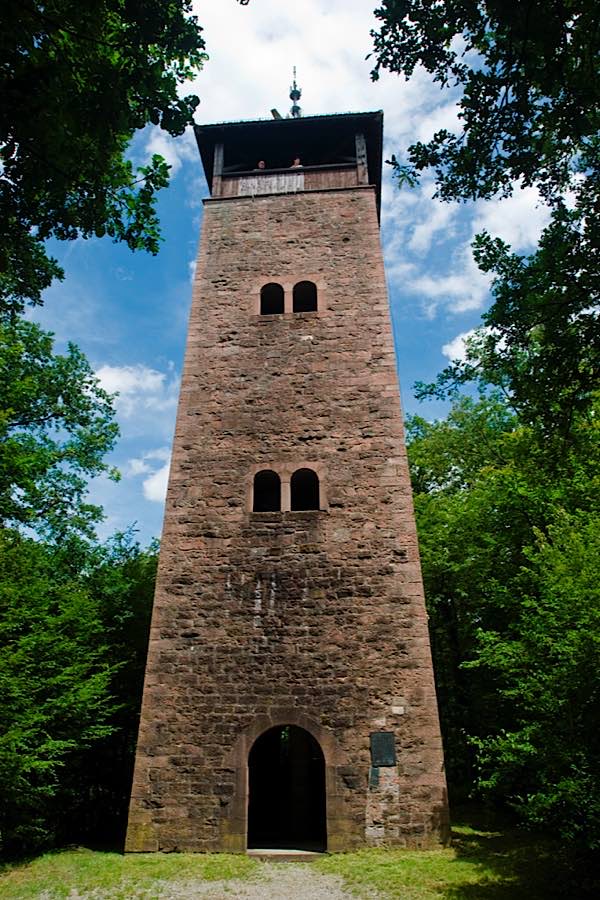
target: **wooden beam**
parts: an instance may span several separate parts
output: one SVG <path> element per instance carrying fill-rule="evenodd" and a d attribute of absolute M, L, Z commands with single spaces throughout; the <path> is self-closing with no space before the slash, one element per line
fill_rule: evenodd
<path fill-rule="evenodd" d="M 223 143 L 216 143 L 214 149 L 213 174 L 211 189 L 211 196 L 220 196 L 223 171 L 224 149 Z"/>
<path fill-rule="evenodd" d="M 356 156 L 357 166 L 357 179 L 359 184 L 369 184 L 368 172 L 367 155 L 366 141 L 363 133 L 356 133 L 355 136 Z"/>

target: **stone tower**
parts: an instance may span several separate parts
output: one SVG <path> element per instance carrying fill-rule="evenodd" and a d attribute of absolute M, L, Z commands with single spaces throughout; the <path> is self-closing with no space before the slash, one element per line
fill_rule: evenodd
<path fill-rule="evenodd" d="M 382 112 L 231 123 L 199 127 L 196 134 L 211 195 L 205 206 L 167 500 L 126 845 L 128 850 L 244 851 L 248 846 L 343 850 L 369 845 L 424 846 L 446 839 L 447 807 L 443 759 L 378 222 L 381 180 Z"/>

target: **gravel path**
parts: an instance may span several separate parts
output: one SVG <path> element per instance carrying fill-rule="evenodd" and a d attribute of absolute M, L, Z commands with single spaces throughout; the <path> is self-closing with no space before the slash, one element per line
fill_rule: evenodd
<path fill-rule="evenodd" d="M 352 892 L 344 888 L 342 880 L 336 876 L 324 875 L 313 869 L 309 863 L 277 863 L 263 862 L 255 875 L 248 879 L 210 882 L 193 879 L 186 881 L 157 881 L 149 888 L 141 888 L 127 893 L 128 900 L 213 900 L 381 900 L 380 895 L 374 892 Z M 116 894 L 100 890 L 83 893 L 73 891 L 70 896 L 74 900 L 109 900 L 116 896 L 123 897 L 122 889 Z M 44 892 L 38 900 L 50 900 L 53 894 Z"/>
<path fill-rule="evenodd" d="M 175 882 L 161 884 L 160 900 L 191 900 L 191 898 L 200 898 L 208 900 L 350 900 L 350 898 L 365 900 L 377 900 L 378 895 L 373 893 L 356 895 L 343 887 L 342 878 L 321 874 L 312 868 L 309 863 L 294 864 L 295 863 L 263 863 L 257 876 L 249 880 L 221 882 Z"/>

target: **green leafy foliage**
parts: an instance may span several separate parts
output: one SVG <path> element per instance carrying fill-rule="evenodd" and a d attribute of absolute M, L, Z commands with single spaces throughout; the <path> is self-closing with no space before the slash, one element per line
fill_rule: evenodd
<path fill-rule="evenodd" d="M 89 773 L 86 789 L 78 791 L 76 799 L 78 813 L 73 838 L 79 840 L 83 834 L 94 840 L 120 846 L 124 841 L 144 680 L 147 648 L 158 558 L 158 542 L 154 541 L 145 550 L 136 542 L 133 530 L 117 535 L 104 545 L 94 550 L 93 559 L 88 561 L 84 570 L 86 588 L 99 603 L 104 639 L 106 643 L 108 664 L 112 666 L 111 692 L 118 704 L 111 718 L 112 733 L 95 746 L 93 772 Z"/>
<path fill-rule="evenodd" d="M 144 552 L 129 535 L 121 535 L 104 547 L 94 547 L 72 536 L 60 546 L 44 544 L 5 529 L 0 530 L 0 689 L 3 699 L 0 709 L 0 833 L 3 851 L 8 857 L 69 840 L 96 839 L 117 841 L 122 838 L 133 764 L 133 746 L 140 703 L 156 561 L 156 546 Z"/>
<path fill-rule="evenodd" d="M 99 838 L 116 841 L 122 838 L 131 778 L 157 555 L 156 545 L 142 551 L 129 532 L 102 546 L 94 542 L 93 524 L 101 518 L 103 510 L 87 502 L 88 479 L 97 474 L 117 475 L 103 459 L 118 437 L 111 397 L 100 386 L 84 355 L 72 344 L 64 356 L 53 353 L 53 335 L 16 316 L 5 316 L 0 325 L 0 656 L 0 849 L 10 856 L 72 839 Z"/>
<path fill-rule="evenodd" d="M 492 384 L 503 390 L 523 420 L 537 429 L 548 439 L 555 435 L 564 440 L 570 439 L 576 415 L 590 409 L 595 397 L 600 376 L 600 245 L 597 239 L 596 208 L 585 193 L 573 210 L 561 205 L 554 211 L 550 225 L 543 231 L 537 251 L 527 258 L 514 254 L 506 244 L 483 233 L 474 240 L 474 254 L 481 270 L 494 273 L 492 285 L 493 304 L 483 318 L 483 325 L 468 342 L 466 357 L 449 365 L 431 385 L 418 385 L 418 396 L 446 396 L 460 385 L 475 381 L 482 386 Z"/>
<path fill-rule="evenodd" d="M 131 247 L 157 253 L 159 236 L 155 207 L 155 193 L 168 183 L 168 166 L 159 155 L 136 171 L 125 155 L 134 132 L 151 122 L 172 135 L 180 135 L 190 122 L 199 100 L 193 95 L 178 97 L 178 85 L 192 77 L 206 59 L 200 27 L 191 12 L 191 0 L 7 0 L 3 5 L 3 27 L 0 36 L 0 92 L 4 100 L 0 109 L 0 158 L 3 166 L 0 182 L 0 307 L 19 311 L 25 302 L 39 303 L 42 289 L 62 273 L 55 260 L 48 257 L 43 243 L 51 236 L 63 240 L 107 234 Z"/>
<path fill-rule="evenodd" d="M 477 738 L 480 789 L 485 793 L 511 797 L 529 823 L 551 827 L 567 839 L 597 852 L 600 847 L 600 617 L 600 514 L 580 511 L 574 514 L 559 513 L 545 533 L 539 531 L 535 544 L 527 550 L 528 561 L 514 585 L 520 589 L 519 612 L 504 633 L 491 630 L 479 633 L 479 655 L 471 664 L 476 674 L 485 670 L 494 673 L 502 696 L 513 708 L 512 725 Z"/>
<path fill-rule="evenodd" d="M 57 807 L 64 795 L 63 770 L 67 784 L 73 776 L 72 757 L 79 756 L 112 731 L 108 723 L 115 706 L 108 689 L 112 672 L 106 661 L 98 605 L 74 578 L 57 571 L 53 553 L 43 546 L 4 529 L 0 534 L 0 635 L 0 687 L 2 694 L 0 738 L 0 790 L 3 800 L 0 816 L 0 831 L 6 852 L 50 842 L 56 838 L 61 816 Z"/>
<path fill-rule="evenodd" d="M 598 412 L 574 417 L 571 442 L 558 446 L 518 418 L 500 394 L 489 393 L 478 400 L 457 397 L 446 420 L 430 423 L 416 416 L 408 422 L 409 453 L 450 788 L 454 799 L 464 797 L 473 787 L 499 804 L 507 802 L 529 823 L 550 827 L 588 852 L 597 847 L 600 756 L 598 709 L 600 632 L 600 597 L 597 548 L 600 537 L 600 519 L 597 512 L 600 498 Z"/>
<path fill-rule="evenodd" d="M 53 336 L 32 322 L 13 317 L 0 324 L 0 524 L 27 526 L 57 541 L 72 532 L 90 533 L 94 522 L 101 518 L 101 510 L 85 501 L 89 477 L 105 473 L 115 479 L 118 475 L 103 459 L 113 447 L 118 434 L 111 397 L 100 386 L 89 364 L 79 349 L 71 343 L 65 356 L 53 353 Z"/>
<path fill-rule="evenodd" d="M 421 393 L 446 396 L 458 385 L 471 381 L 499 386 L 506 392 L 524 420 L 549 435 L 557 433 L 568 440 L 576 412 L 591 406 L 600 363 L 599 292 L 600 204 L 600 42 L 596 4 L 588 0 L 535 0 L 525 3 L 500 3 L 484 0 L 426 2 L 422 0 L 385 0 L 375 13 L 382 25 L 373 34 L 376 60 L 373 78 L 384 68 L 410 78 L 421 65 L 442 88 L 452 88 L 458 97 L 459 127 L 456 134 L 442 129 L 427 143 L 416 143 L 407 149 L 408 160 L 391 158 L 400 185 L 414 185 L 422 170 L 434 170 L 438 197 L 444 200 L 466 200 L 510 194 L 515 185 L 535 185 L 552 210 L 552 218 L 541 239 L 537 252 L 527 259 L 511 254 L 508 246 L 484 233 L 476 238 L 473 252 L 482 271 L 494 273 L 493 302 L 470 345 L 467 360 L 450 365 L 433 385 L 421 386 Z"/>
<path fill-rule="evenodd" d="M 430 1 L 426 0 L 385 0 L 374 13 L 382 24 L 373 34 L 376 60 L 374 79 L 382 68 L 411 77 L 419 64 L 442 86 L 460 89 L 460 134 L 440 130 L 428 144 L 418 143 L 408 149 L 409 161 L 416 172 L 432 167 L 437 177 L 439 194 L 444 199 L 490 197 L 499 192 L 509 195 L 514 181 L 538 185 L 547 198 L 559 196 L 574 182 L 574 173 L 589 164 L 588 151 L 594 147 L 600 125 L 600 83 L 597 76 L 600 47 L 596 4 L 589 0 L 535 0 L 525 3 L 500 3 L 489 0 Z"/>

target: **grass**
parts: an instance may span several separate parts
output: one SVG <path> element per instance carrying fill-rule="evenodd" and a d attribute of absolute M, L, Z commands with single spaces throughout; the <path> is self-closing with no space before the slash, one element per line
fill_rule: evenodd
<path fill-rule="evenodd" d="M 29 862 L 5 869 L 0 875 L 0 897 L 12 900 L 28 900 L 42 896 L 48 900 L 86 895 L 95 892 L 97 897 L 125 900 L 141 898 L 149 900 L 158 896 L 159 882 L 197 880 L 211 881 L 247 878 L 259 870 L 259 863 L 243 855 L 223 854 L 137 854 L 124 856 L 118 853 L 76 849 L 45 854 Z"/>
<path fill-rule="evenodd" d="M 453 826 L 452 847 L 427 851 L 410 851 L 373 849 L 324 857 L 310 865 L 323 874 L 338 875 L 359 897 L 363 891 L 375 890 L 384 898 L 407 900 L 549 900 L 554 897 L 575 900 L 588 896 L 600 896 L 591 886 L 569 884 L 569 867 L 557 842 L 483 818 L 476 819 L 470 809 L 468 816 Z M 156 900 L 161 894 L 161 882 L 197 880 L 214 881 L 252 878 L 261 874 L 261 864 L 243 855 L 217 854 L 139 854 L 124 856 L 119 854 L 79 849 L 46 854 L 26 863 L 8 867 L 0 873 L 0 898 L 15 900 L 91 897 L 114 900 Z M 224 887 L 224 896 L 236 897 Z"/>
<path fill-rule="evenodd" d="M 580 884 L 574 887 L 570 882 L 570 869 L 557 844 L 545 836 L 537 836 L 519 829 L 486 822 L 485 817 L 476 823 L 470 810 L 469 819 L 453 823 L 451 847 L 426 851 L 410 851 L 373 849 L 325 857 L 314 865 L 322 872 L 342 877 L 346 885 L 360 895 L 361 888 L 375 890 L 384 897 L 405 900 L 526 900 L 548 900 L 552 898 L 567 898 L 571 900 L 588 895 Z M 588 896 L 600 896 L 592 892 Z"/>

